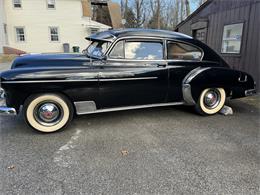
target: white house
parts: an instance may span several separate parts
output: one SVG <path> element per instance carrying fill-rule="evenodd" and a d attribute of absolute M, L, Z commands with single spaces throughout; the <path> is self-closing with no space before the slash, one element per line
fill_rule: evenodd
<path fill-rule="evenodd" d="M 86 0 L 0 0 L 0 22 L 1 26 L 0 31 L 0 53 L 4 52 L 1 47 L 6 46 L 24 51 L 28 53 L 51 52 L 64 52 L 63 44 L 68 43 L 70 47 L 70 51 L 73 46 L 79 46 L 81 50 L 85 49 L 88 43 L 84 38 L 94 32 L 101 31 L 111 28 L 111 27 L 92 20 L 90 15 L 86 16 L 84 8 L 84 4 Z"/>
<path fill-rule="evenodd" d="M 5 31 L 6 18 L 5 17 L 4 2 L 4 0 L 0 0 L 0 54 L 3 53 L 3 46 L 7 44 L 6 40 Z"/>

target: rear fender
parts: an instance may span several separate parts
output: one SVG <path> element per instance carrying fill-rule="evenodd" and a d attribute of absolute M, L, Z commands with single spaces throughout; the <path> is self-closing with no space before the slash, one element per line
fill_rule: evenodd
<path fill-rule="evenodd" d="M 197 101 L 202 91 L 207 88 L 224 88 L 227 96 L 236 97 L 244 97 L 244 91 L 252 85 L 253 81 L 251 76 L 243 72 L 227 68 L 217 67 L 199 67 L 188 73 L 188 75 L 183 79 L 182 86 L 183 96 L 186 103 L 190 105 L 194 105 Z"/>

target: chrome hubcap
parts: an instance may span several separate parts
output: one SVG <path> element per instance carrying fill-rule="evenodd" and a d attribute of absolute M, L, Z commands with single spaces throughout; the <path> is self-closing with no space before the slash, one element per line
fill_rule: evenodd
<path fill-rule="evenodd" d="M 51 103 L 47 102 L 49 103 L 44 103 L 36 107 L 34 113 L 35 119 L 41 124 L 45 126 L 52 126 L 58 123 L 61 119 L 63 115 L 62 108 L 61 110 L 60 106 L 54 103 Z"/>
<path fill-rule="evenodd" d="M 220 95 L 218 91 L 214 90 L 210 90 L 205 94 L 204 98 L 204 102 L 205 106 L 211 109 L 216 108 L 220 101 Z"/>

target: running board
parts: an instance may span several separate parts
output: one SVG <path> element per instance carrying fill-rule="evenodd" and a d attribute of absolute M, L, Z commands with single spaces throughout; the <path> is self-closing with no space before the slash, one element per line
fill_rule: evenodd
<path fill-rule="evenodd" d="M 164 103 L 152 104 L 142 105 L 132 106 L 120 107 L 101 109 L 96 109 L 96 105 L 94 101 L 81 101 L 79 102 L 74 102 L 74 103 L 76 110 L 77 115 L 91 114 L 96 113 L 110 112 L 117 111 L 129 110 L 146 108 L 157 107 L 169 106 L 178 105 L 182 105 L 186 103 L 182 102 L 176 102 Z"/>

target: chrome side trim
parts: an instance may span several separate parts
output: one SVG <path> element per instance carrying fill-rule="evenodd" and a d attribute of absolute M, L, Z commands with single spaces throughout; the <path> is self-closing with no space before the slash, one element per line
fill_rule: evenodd
<path fill-rule="evenodd" d="M 196 72 L 202 68 L 200 67 L 198 67 L 194 69 L 189 72 L 184 78 L 182 82 L 182 83 L 186 83 L 186 80 L 192 75 Z"/>
<path fill-rule="evenodd" d="M 92 110 L 94 109 L 94 103 L 96 107 L 96 105 L 94 101 L 85 101 L 80 103 L 82 107 L 80 109 L 77 105 L 76 108 L 76 113 L 79 115 L 87 114 L 100 113 L 106 112 L 119 111 L 126 110 L 139 109 L 143 108 L 158 107 L 167 106 L 178 105 L 182 105 L 185 103 L 183 102 L 178 102 L 164 103 L 152 104 L 142 105 L 132 106 L 120 107 L 112 108 L 100 109 Z M 75 106 L 77 103 L 79 106 L 78 102 L 74 102 Z M 88 108 L 90 106 L 90 109 L 88 111 Z M 91 106 L 91 103 L 93 107 L 91 107 L 90 104 Z M 86 105 L 83 104 L 86 103 Z M 84 106 L 84 110 L 83 108 Z M 80 110 L 77 110 L 78 109 Z"/>
<path fill-rule="evenodd" d="M 91 81 L 89 82 L 97 81 L 95 82 L 100 81 L 120 81 L 137 80 L 143 80 L 156 79 L 159 77 L 138 77 L 136 78 L 115 78 L 99 79 L 87 79 L 83 80 L 85 79 L 79 80 L 81 79 L 77 80 L 42 80 L 26 81 L 2 81 L 2 83 L 10 83 L 8 84 L 13 83 L 52 83 L 69 82 L 87 82 Z"/>
<path fill-rule="evenodd" d="M 74 102 L 75 107 L 76 109 L 76 113 L 79 115 L 84 114 L 86 112 L 95 112 L 97 110 L 96 105 L 94 101 L 81 101 L 77 102 Z"/>
<path fill-rule="evenodd" d="M 196 103 L 193 98 L 192 95 L 191 89 L 191 85 L 189 84 L 197 75 L 206 70 L 210 69 L 210 67 L 203 68 L 199 67 L 197 68 L 196 68 L 190 71 L 185 77 L 182 82 L 182 88 L 183 98 L 187 106 L 188 105 L 195 105 Z"/>
<path fill-rule="evenodd" d="M 183 84 L 182 88 L 183 98 L 186 104 L 189 105 L 194 105 L 196 104 L 192 96 L 191 89 L 191 88 L 190 84 Z"/>
<path fill-rule="evenodd" d="M 183 79 L 183 83 L 187 84 L 191 82 L 194 78 L 202 72 L 207 70 L 211 68 L 212 67 L 208 67 L 204 68 L 199 67 L 195 69 L 194 69 L 188 73 L 188 75 Z"/>
<path fill-rule="evenodd" d="M 83 79 L 81 80 L 41 80 L 25 81 L 2 81 L 2 83 L 46 83 L 55 82 L 53 83 L 57 82 L 55 83 L 66 82 L 81 82 L 94 81 L 98 81 L 98 79 L 87 79 L 83 80 Z"/>
<path fill-rule="evenodd" d="M 159 77 L 139 77 L 135 78 L 111 78 L 103 79 L 99 79 L 99 81 L 118 81 L 133 80 L 145 80 L 156 79 Z"/>

